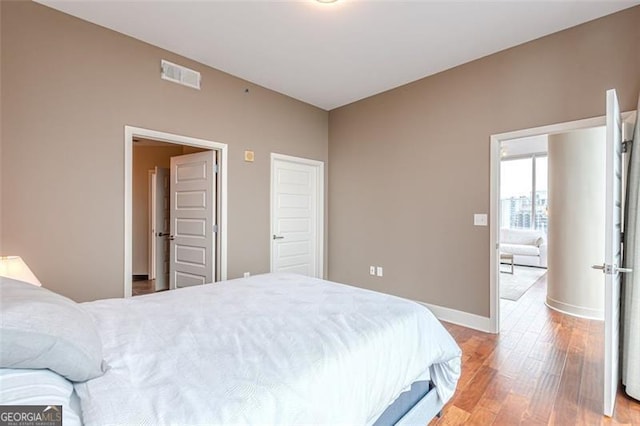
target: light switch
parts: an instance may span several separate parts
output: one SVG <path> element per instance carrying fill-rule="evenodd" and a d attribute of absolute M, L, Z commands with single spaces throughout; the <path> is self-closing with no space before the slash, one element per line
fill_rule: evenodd
<path fill-rule="evenodd" d="M 474 214 L 474 225 L 477 226 L 487 226 L 488 224 L 488 215 L 486 214 Z"/>
<path fill-rule="evenodd" d="M 377 267 L 376 268 L 376 274 L 378 277 L 382 277 L 383 275 L 383 267 L 379 266 Z"/>

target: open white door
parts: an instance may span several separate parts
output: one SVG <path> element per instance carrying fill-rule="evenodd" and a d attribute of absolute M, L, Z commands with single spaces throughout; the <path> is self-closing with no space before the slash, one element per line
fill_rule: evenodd
<path fill-rule="evenodd" d="M 216 193 L 216 157 L 214 151 L 206 151 L 197 153 L 179 156 L 171 158 L 170 192 L 171 196 L 170 209 L 170 285 L 172 289 L 214 282 L 215 277 L 216 241 L 215 237 Z"/>
<path fill-rule="evenodd" d="M 604 389 L 604 415 L 611 417 L 614 411 L 616 396 L 620 379 L 619 372 L 620 295 L 621 280 L 620 273 L 626 270 L 619 268 L 621 264 L 622 196 L 622 122 L 616 91 L 612 89 L 607 91 L 606 100 L 606 166 L 605 239 L 605 257 L 603 265 L 594 265 L 594 268 L 602 269 L 604 273 L 605 297 L 605 341 Z"/>
<path fill-rule="evenodd" d="M 155 257 L 155 291 L 165 290 L 169 289 L 169 185 L 169 169 L 165 168 L 155 167 L 154 179 L 155 183 L 153 191 L 152 200 L 154 204 L 152 215 L 152 225 L 154 233 L 154 247 L 152 251 Z"/>
<path fill-rule="evenodd" d="M 271 156 L 271 272 L 284 271 L 293 272 L 313 277 L 323 278 L 323 202 L 324 198 L 323 181 L 323 162 L 275 154 Z"/>

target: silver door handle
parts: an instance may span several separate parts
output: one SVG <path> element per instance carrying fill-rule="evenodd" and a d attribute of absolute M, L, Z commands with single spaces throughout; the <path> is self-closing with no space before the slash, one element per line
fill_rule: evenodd
<path fill-rule="evenodd" d="M 284 239 L 284 236 L 281 236 L 273 235 L 273 240 Z"/>
<path fill-rule="evenodd" d="M 604 264 L 600 265 L 592 265 L 592 268 L 595 269 L 601 270 L 606 274 L 614 274 L 618 272 L 621 273 L 628 273 L 633 272 L 633 270 L 629 268 L 621 268 L 616 265 L 611 265 Z"/>

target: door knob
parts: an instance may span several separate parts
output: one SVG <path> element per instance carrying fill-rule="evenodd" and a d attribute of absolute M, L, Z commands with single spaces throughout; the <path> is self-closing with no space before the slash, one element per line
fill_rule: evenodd
<path fill-rule="evenodd" d="M 601 264 L 603 265 L 592 265 L 592 268 L 595 269 L 601 270 L 606 274 L 625 273 L 633 272 L 633 270 L 629 268 L 623 268 L 616 266 L 618 265 Z"/>
<path fill-rule="evenodd" d="M 281 236 L 273 235 L 273 240 L 284 239 L 284 236 Z"/>

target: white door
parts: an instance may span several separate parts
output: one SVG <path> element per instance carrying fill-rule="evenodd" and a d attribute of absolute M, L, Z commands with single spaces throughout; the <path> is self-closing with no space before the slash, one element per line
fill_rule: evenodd
<path fill-rule="evenodd" d="M 152 210 L 152 226 L 154 233 L 154 247 L 152 251 L 155 257 L 154 265 L 155 267 L 155 290 L 157 291 L 169 289 L 169 233 L 170 229 L 169 222 L 169 169 L 159 167 L 155 167 L 154 178 L 155 182 L 152 195 L 153 206 Z"/>
<path fill-rule="evenodd" d="M 216 240 L 215 236 L 216 200 L 216 157 L 214 151 L 205 151 L 197 153 L 179 156 L 171 158 L 170 192 L 171 196 L 170 209 L 170 289 L 172 289 L 214 282 L 215 275 Z"/>
<path fill-rule="evenodd" d="M 276 154 L 272 154 L 271 165 L 271 272 L 284 271 L 293 272 L 313 277 L 323 278 L 323 232 L 324 202 L 323 162 L 304 159 Z"/>
<path fill-rule="evenodd" d="M 603 269 L 605 290 L 605 355 L 604 378 L 604 413 L 607 417 L 613 415 L 619 380 L 619 336 L 621 271 L 618 267 L 621 263 L 622 185 L 622 123 L 617 95 L 615 90 L 608 90 L 606 97 L 606 123 L 607 127 L 606 150 L 606 190 L 605 255 L 604 264 L 598 267 Z"/>

